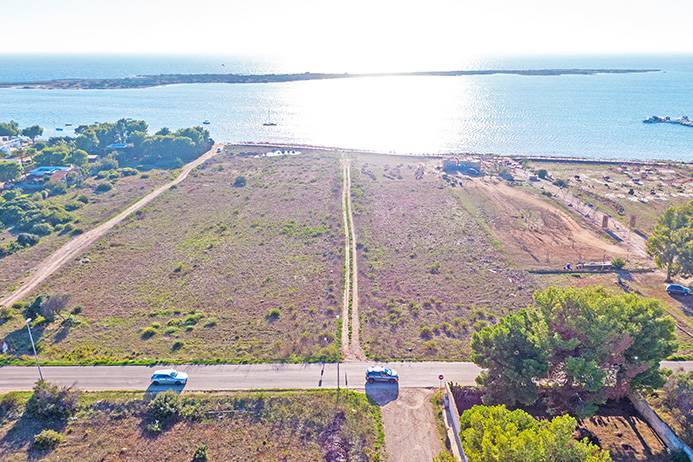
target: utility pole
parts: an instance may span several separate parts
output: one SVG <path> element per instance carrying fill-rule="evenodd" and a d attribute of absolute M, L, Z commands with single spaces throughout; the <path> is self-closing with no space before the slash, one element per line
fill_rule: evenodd
<path fill-rule="evenodd" d="M 337 365 L 337 392 L 336 396 L 337 406 L 339 401 L 340 382 L 340 377 L 339 366 L 340 362 L 338 360 Z"/>
<path fill-rule="evenodd" d="M 43 381 L 42 371 L 41 370 L 34 341 L 31 330 L 30 326 L 31 318 L 27 318 L 25 322 L 29 335 L 35 360 L 39 375 L 41 381 Z"/>

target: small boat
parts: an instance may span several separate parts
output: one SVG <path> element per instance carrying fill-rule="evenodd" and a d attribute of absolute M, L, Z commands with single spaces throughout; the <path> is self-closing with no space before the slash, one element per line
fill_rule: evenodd
<path fill-rule="evenodd" d="M 209 120 L 205 119 L 203 122 L 204 125 L 209 125 L 211 122 Z"/>
<path fill-rule="evenodd" d="M 270 112 L 268 109 L 267 121 L 263 123 L 263 126 L 276 126 L 277 124 L 278 123 L 271 122 L 270 116 Z"/>
<path fill-rule="evenodd" d="M 72 123 L 66 123 L 65 126 L 68 127 L 72 126 Z"/>
<path fill-rule="evenodd" d="M 55 127 L 57 128 L 54 130 L 59 131 L 63 131 L 63 128 L 59 127 Z"/>

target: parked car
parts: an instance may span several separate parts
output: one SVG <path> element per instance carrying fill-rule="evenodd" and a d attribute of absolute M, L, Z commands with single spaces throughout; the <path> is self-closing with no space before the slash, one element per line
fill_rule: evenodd
<path fill-rule="evenodd" d="M 677 284 L 668 284 L 666 287 L 666 291 L 671 295 L 690 295 L 691 293 L 691 289 L 681 285 Z"/>
<path fill-rule="evenodd" d="M 394 370 L 378 366 L 376 367 L 369 367 L 366 372 L 366 382 L 369 383 L 381 382 L 396 383 L 399 381 L 399 377 L 398 373 Z"/>
<path fill-rule="evenodd" d="M 155 371 L 151 378 L 152 385 L 185 385 L 188 379 L 188 375 L 186 373 L 177 371 L 172 369 L 168 369 L 162 370 Z"/>

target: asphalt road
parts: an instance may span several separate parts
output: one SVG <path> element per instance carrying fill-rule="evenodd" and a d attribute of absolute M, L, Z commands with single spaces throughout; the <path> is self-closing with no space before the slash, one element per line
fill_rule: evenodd
<path fill-rule="evenodd" d="M 305 389 L 314 388 L 333 388 L 337 386 L 337 364 L 267 364 L 245 365 L 179 365 L 174 368 L 188 373 L 190 378 L 184 389 L 191 390 Z M 85 390 L 152 390 L 149 379 L 154 370 L 163 368 L 163 366 L 47 366 L 41 368 L 45 379 L 54 383 L 73 386 Z M 444 380 L 466 385 L 472 385 L 480 369 L 472 363 L 462 362 L 418 362 L 398 363 L 394 362 L 385 364 L 400 373 L 400 388 L 416 388 L 435 387 L 439 385 L 438 374 L 444 374 Z M 0 392 L 9 391 L 30 390 L 38 378 L 37 367 L 23 367 L 7 366 L 0 368 Z M 339 364 L 340 387 L 364 388 L 364 374 L 366 367 L 374 364 L 367 362 L 351 362 Z M 669 368 L 682 368 L 687 371 L 693 370 L 693 361 L 680 362 L 664 362 L 661 366 Z"/>

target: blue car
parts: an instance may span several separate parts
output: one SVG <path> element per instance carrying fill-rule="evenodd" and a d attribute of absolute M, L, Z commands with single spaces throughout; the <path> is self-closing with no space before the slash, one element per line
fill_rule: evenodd
<path fill-rule="evenodd" d="M 690 295 L 692 290 L 684 286 L 677 284 L 667 284 L 666 289 L 667 293 L 671 295 Z"/>
<path fill-rule="evenodd" d="M 369 367 L 366 372 L 366 383 L 384 382 L 391 383 L 396 383 L 399 381 L 399 377 L 398 373 L 394 370 L 378 366 L 376 367 Z"/>

